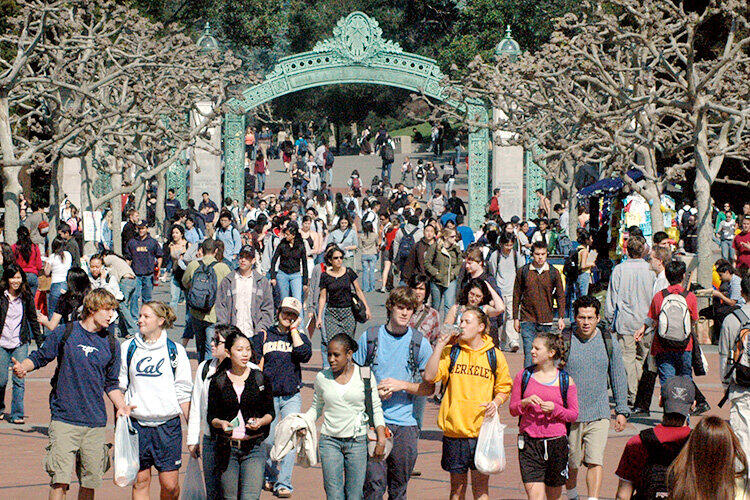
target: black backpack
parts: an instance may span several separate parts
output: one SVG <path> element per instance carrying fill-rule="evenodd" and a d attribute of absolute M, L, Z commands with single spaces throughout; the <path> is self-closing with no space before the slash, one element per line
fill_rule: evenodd
<path fill-rule="evenodd" d="M 394 157 L 394 148 L 390 145 L 391 144 L 386 142 L 382 147 L 383 148 L 382 159 L 387 162 L 393 162 L 395 158 Z"/>
<path fill-rule="evenodd" d="M 402 227 L 403 235 L 399 247 L 397 256 L 396 263 L 399 269 L 403 270 L 406 262 L 411 251 L 414 247 L 416 242 L 415 243 L 414 234 L 419 230 L 416 228 L 410 233 L 406 232 Z"/>
<path fill-rule="evenodd" d="M 581 250 L 577 249 L 569 254 L 564 263 L 563 269 L 563 273 L 568 281 L 572 281 L 577 279 L 580 273 L 579 262 L 579 251 Z"/>
<path fill-rule="evenodd" d="M 415 179 L 421 181 L 425 176 L 424 166 L 418 165 L 415 171 Z"/>
<path fill-rule="evenodd" d="M 188 292 L 186 296 L 186 302 L 189 307 L 200 312 L 208 313 L 215 305 L 217 295 L 218 281 L 214 268 L 217 262 L 213 262 L 207 266 L 201 260 L 198 267 L 194 272 Z"/>
<path fill-rule="evenodd" d="M 639 435 L 648 455 L 648 460 L 646 465 L 643 469 L 641 479 L 641 484 L 645 487 L 645 491 L 637 491 L 633 497 L 634 500 L 651 500 L 669 497 L 669 490 L 667 476 L 667 470 L 682 449 L 682 445 L 666 446 L 659 441 L 652 427 L 641 431 Z"/>

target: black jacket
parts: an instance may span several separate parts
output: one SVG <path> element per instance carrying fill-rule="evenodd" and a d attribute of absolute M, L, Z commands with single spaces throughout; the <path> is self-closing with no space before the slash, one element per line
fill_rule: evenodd
<path fill-rule="evenodd" d="M 20 334 L 20 339 L 22 344 L 26 344 L 31 342 L 31 337 L 33 337 L 39 347 L 43 343 L 44 339 L 37 319 L 36 310 L 33 297 L 22 295 L 23 313 Z M 0 328 L 4 325 L 7 314 L 9 304 L 9 300 L 4 292 L 0 292 Z"/>
<path fill-rule="evenodd" d="M 239 402 L 231 381 L 224 370 L 211 378 L 208 394 L 207 419 L 212 435 L 216 440 L 215 453 L 215 466 L 214 473 L 219 474 L 226 470 L 230 455 L 231 449 L 227 434 L 211 425 L 213 419 L 232 421 L 240 410 L 245 423 L 251 418 L 261 418 L 267 414 L 275 417 L 273 398 L 270 380 L 263 375 L 263 386 L 259 387 L 256 381 L 256 377 L 254 369 L 245 381 L 245 387 L 241 395 L 241 401 Z M 260 434 L 256 437 L 249 439 L 247 443 L 248 449 L 260 445 L 269 436 L 270 425 L 261 427 L 256 431 L 246 431 L 251 434 L 255 432 Z"/>

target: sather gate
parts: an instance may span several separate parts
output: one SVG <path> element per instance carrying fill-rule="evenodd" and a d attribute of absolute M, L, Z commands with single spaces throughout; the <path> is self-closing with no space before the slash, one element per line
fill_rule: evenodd
<path fill-rule="evenodd" d="M 470 122 L 486 123 L 490 114 L 482 102 L 465 104 L 454 102 L 448 97 L 451 93 L 444 82 L 445 77 L 435 60 L 403 51 L 398 43 L 384 39 L 378 23 L 362 12 L 354 12 L 339 20 L 333 31 L 333 37 L 317 43 L 311 51 L 282 58 L 261 83 L 245 90 L 241 97 L 228 102 L 229 113 L 224 116 L 223 130 L 224 156 L 224 196 L 234 199 L 244 199 L 244 149 L 245 113 L 262 104 L 284 95 L 305 89 L 335 84 L 358 83 L 382 85 L 406 89 L 458 107 L 464 106 Z M 471 127 L 469 133 L 468 147 L 469 169 L 469 223 L 475 229 L 482 224 L 488 196 L 489 129 L 485 127 Z"/>

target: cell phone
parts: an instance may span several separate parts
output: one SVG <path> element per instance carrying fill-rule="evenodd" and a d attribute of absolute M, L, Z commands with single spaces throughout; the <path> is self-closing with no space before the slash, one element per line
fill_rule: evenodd
<path fill-rule="evenodd" d="M 239 415 L 229 422 L 230 429 L 231 427 L 232 429 L 238 427 L 240 424 Z"/>

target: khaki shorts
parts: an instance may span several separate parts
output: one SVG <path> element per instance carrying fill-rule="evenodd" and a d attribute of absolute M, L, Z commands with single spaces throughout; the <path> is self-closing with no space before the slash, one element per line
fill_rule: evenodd
<path fill-rule="evenodd" d="M 51 479 L 51 484 L 70 484 L 72 474 L 75 468 L 82 488 L 96 489 L 101 485 L 106 466 L 109 462 L 108 450 L 109 446 L 105 441 L 105 427 L 94 428 L 74 425 L 59 421 L 51 421 L 49 428 L 49 443 L 44 461 L 44 466 Z"/>
<path fill-rule="evenodd" d="M 576 422 L 571 424 L 569 436 L 569 468 L 574 469 L 579 469 L 582 463 L 588 466 L 597 465 L 603 465 L 604 457 L 604 453 L 609 433 L 610 423 L 609 419 L 602 419 L 589 422 Z"/>

